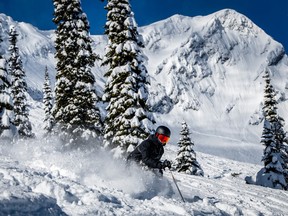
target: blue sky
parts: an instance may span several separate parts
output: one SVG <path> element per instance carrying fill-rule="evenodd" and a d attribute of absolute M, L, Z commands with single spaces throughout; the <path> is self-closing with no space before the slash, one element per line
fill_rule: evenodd
<path fill-rule="evenodd" d="M 288 52 L 288 0 L 203 0 L 130 0 L 135 15 L 136 21 L 139 26 L 147 25 L 154 22 L 167 18 L 175 14 L 178 14 L 190 16 L 207 15 L 222 9 L 229 8 L 233 9 L 243 14 L 253 21 L 257 25 L 276 40 L 284 45 L 286 52 Z M 55 25 L 52 21 L 53 15 L 53 0 L 0 0 L 0 12 L 10 16 L 17 21 L 22 21 L 30 23 L 42 30 L 55 29 Z M 104 3 L 99 0 L 81 0 L 83 11 L 87 14 L 90 24 L 91 30 L 91 34 L 103 34 L 104 31 L 103 27 L 106 20 L 106 10 L 103 9 L 106 3 Z"/>

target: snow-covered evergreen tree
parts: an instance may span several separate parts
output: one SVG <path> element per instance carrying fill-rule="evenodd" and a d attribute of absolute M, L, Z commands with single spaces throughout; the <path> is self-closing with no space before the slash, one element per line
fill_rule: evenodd
<path fill-rule="evenodd" d="M 154 121 L 153 116 L 149 111 L 147 103 L 148 93 L 147 86 L 149 83 L 149 77 L 146 69 L 144 65 L 145 58 L 141 50 L 144 46 L 142 37 L 138 32 L 137 26 L 128 0 L 108 0 L 107 7 L 107 21 L 105 27 L 105 33 L 109 39 L 104 60 L 102 65 L 108 65 L 108 69 L 104 75 L 107 79 L 104 92 L 103 100 L 109 104 L 106 106 L 107 114 L 105 121 L 104 137 L 106 146 L 121 154 L 132 151 L 137 144 L 148 136 L 153 129 L 153 125 Z"/>
<path fill-rule="evenodd" d="M 283 158 L 283 163 L 282 165 L 284 170 L 284 174 L 287 186 L 287 190 L 288 188 L 288 142 L 287 131 L 284 131 L 284 127 L 285 123 L 284 119 L 282 117 L 278 116 L 279 122 L 279 124 L 277 124 L 278 128 L 277 131 L 279 130 L 280 132 L 278 136 L 281 144 L 279 145 L 281 145 L 280 150 L 282 160 Z"/>
<path fill-rule="evenodd" d="M 43 101 L 45 114 L 44 121 L 44 128 L 47 132 L 51 132 L 52 129 L 54 124 L 54 119 L 52 115 L 53 99 L 52 91 L 51 88 L 47 65 L 45 68 L 45 79 L 43 87 Z"/>
<path fill-rule="evenodd" d="M 11 78 L 7 71 L 6 67 L 7 63 L 6 59 L 2 57 L 1 52 L 0 55 L 0 138 L 3 139 L 13 139 L 13 138 L 17 133 L 16 127 L 15 126 L 13 122 L 14 115 L 13 104 L 11 94 Z M 0 45 L 2 41 L 0 37 Z"/>
<path fill-rule="evenodd" d="M 66 143 L 68 141 L 77 144 L 82 143 L 92 138 L 101 138 L 102 132 L 102 124 L 100 116 L 100 112 L 97 106 L 99 99 L 96 94 L 95 85 L 95 78 L 91 71 L 91 67 L 93 67 L 96 59 L 100 58 L 92 52 L 91 44 L 92 40 L 89 34 L 89 24 L 86 15 L 82 10 L 80 0 L 72 0 L 68 1 L 58 0 L 53 0 L 54 4 L 54 22 L 57 26 L 55 46 L 56 50 L 55 57 L 57 60 L 57 69 L 55 89 L 55 103 L 53 107 L 52 113 L 55 120 L 55 132 L 60 132 L 60 135 Z"/>
<path fill-rule="evenodd" d="M 191 139 L 189 129 L 187 124 L 184 120 L 184 122 L 182 122 L 182 128 L 180 132 L 181 137 L 180 138 L 178 142 L 179 149 L 177 155 L 176 160 L 175 167 L 178 172 L 182 172 L 188 174 L 202 176 L 204 176 L 204 173 L 200 165 L 196 159 L 196 154 L 194 150 L 193 149 L 194 144 Z"/>
<path fill-rule="evenodd" d="M 284 145 L 284 141 L 286 137 L 286 133 L 283 128 L 283 119 L 277 115 L 277 102 L 275 98 L 275 91 L 272 85 L 268 69 L 263 77 L 266 83 L 264 91 L 264 102 L 263 111 L 265 119 L 264 122 L 264 127 L 263 129 L 261 143 L 265 146 L 264 153 L 262 160 L 264 163 L 264 168 L 259 172 L 257 176 L 256 183 L 265 186 L 273 188 L 283 189 L 287 189 L 287 183 L 284 176 L 287 176 L 287 165 L 284 160 L 287 155 L 285 157 L 281 150 Z"/>
<path fill-rule="evenodd" d="M 19 51 L 17 44 L 17 37 L 18 35 L 14 26 L 11 26 L 9 34 L 9 40 L 10 44 L 9 48 L 10 56 L 8 61 L 8 65 L 9 71 L 11 75 L 12 85 L 11 89 L 15 116 L 14 120 L 14 124 L 16 125 L 18 133 L 20 138 L 34 137 L 34 134 L 32 132 L 32 128 L 31 123 L 29 119 L 27 99 L 26 97 L 27 91 L 27 84 L 25 80 L 26 75 L 24 69 L 23 71 L 22 62 L 20 58 Z"/>

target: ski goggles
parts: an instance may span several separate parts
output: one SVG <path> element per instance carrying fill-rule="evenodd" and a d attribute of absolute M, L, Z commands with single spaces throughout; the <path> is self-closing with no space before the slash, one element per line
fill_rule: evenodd
<path fill-rule="evenodd" d="M 158 137 L 159 141 L 164 144 L 165 143 L 166 144 L 169 140 L 171 138 L 162 134 L 159 134 Z"/>

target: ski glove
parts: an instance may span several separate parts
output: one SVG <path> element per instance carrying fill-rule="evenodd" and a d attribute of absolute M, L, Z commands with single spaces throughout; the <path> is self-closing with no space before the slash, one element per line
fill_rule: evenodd
<path fill-rule="evenodd" d="M 162 162 L 158 162 L 156 165 L 157 168 L 159 169 L 163 169 L 164 167 Z"/>
<path fill-rule="evenodd" d="M 164 160 L 162 164 L 163 168 L 167 168 L 166 167 L 170 169 L 171 167 L 171 162 L 168 160 Z"/>

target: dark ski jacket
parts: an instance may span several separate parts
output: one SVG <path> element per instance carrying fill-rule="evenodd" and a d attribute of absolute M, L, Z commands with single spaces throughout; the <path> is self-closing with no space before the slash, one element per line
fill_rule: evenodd
<path fill-rule="evenodd" d="M 141 161 L 150 168 L 161 168 L 161 164 L 160 160 L 164 152 L 163 144 L 161 143 L 155 135 L 150 135 L 150 136 L 136 147 L 135 150 L 130 153 L 127 158 L 127 162 L 132 160 L 137 162 L 140 163 Z"/>

